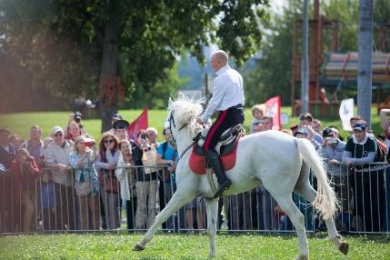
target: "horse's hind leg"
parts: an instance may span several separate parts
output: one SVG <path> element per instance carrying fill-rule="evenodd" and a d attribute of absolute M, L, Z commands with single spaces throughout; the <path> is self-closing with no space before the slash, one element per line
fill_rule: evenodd
<path fill-rule="evenodd" d="M 155 220 L 153 224 L 149 229 L 142 239 L 133 249 L 133 251 L 141 251 L 145 249 L 146 244 L 152 240 L 154 234 L 161 225 L 164 222 L 176 211 L 180 209 L 183 206 L 188 203 L 193 199 L 195 198 L 191 197 L 183 197 L 179 192 L 175 192 L 173 196 L 169 202 L 163 210 L 157 215 Z"/>
<path fill-rule="evenodd" d="M 210 249 L 209 256 L 211 257 L 215 257 L 216 253 L 215 240 L 217 221 L 218 213 L 218 199 L 207 199 L 205 198 L 206 205 L 207 219 L 207 231 L 209 238 L 210 245 Z"/>
<path fill-rule="evenodd" d="M 338 234 L 335 223 L 333 218 L 325 219 L 325 223 L 327 228 L 329 238 L 339 249 L 343 254 L 347 254 L 349 248 L 348 243 L 344 242 L 341 236 Z M 296 186 L 294 191 L 310 202 L 314 201 L 316 194 L 316 192 L 310 184 L 309 182 L 304 182 L 301 184 Z"/>
<path fill-rule="evenodd" d="M 304 224 L 304 217 L 302 213 L 301 213 L 293 201 L 292 196 L 292 194 L 288 195 L 287 193 L 284 197 L 275 197 L 275 199 L 283 211 L 285 211 L 289 217 L 296 230 L 299 242 L 299 247 L 300 253 L 297 259 L 308 259 L 309 252 L 308 250 L 308 246 L 305 227 Z"/>

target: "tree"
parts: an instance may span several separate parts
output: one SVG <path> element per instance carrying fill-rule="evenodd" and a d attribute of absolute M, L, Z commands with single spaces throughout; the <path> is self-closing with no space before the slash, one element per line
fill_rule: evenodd
<path fill-rule="evenodd" d="M 254 66 L 250 69 L 244 71 L 244 75 L 246 91 L 251 93 L 246 100 L 249 106 L 256 104 L 262 103 L 272 96 L 281 95 L 282 104 L 288 104 L 291 92 L 290 77 L 291 73 L 292 41 L 292 32 L 293 25 L 296 19 L 301 18 L 301 1 L 289 1 L 289 6 L 284 7 L 283 15 L 273 15 L 269 22 L 263 23 L 265 33 L 263 46 L 253 60 Z"/>
<path fill-rule="evenodd" d="M 60 61 L 58 70 L 59 74 L 63 74 L 62 67 L 64 63 L 62 59 L 52 60 L 52 56 L 48 55 L 45 48 L 39 57 L 30 57 L 31 50 L 37 45 L 38 36 L 43 35 L 51 45 L 58 44 L 64 39 L 73 48 L 61 54 L 57 48 L 54 56 L 63 58 L 72 53 L 76 56 L 85 57 L 94 64 L 101 64 L 98 70 L 89 71 L 82 65 L 73 63 L 73 67 L 78 69 L 81 75 L 87 75 L 88 83 L 92 83 L 95 77 L 99 76 L 99 97 L 102 115 L 102 132 L 110 128 L 110 117 L 117 111 L 119 98 L 127 90 L 137 91 L 141 88 L 143 93 L 156 93 L 157 82 L 163 82 L 170 68 L 174 66 L 177 55 L 187 50 L 200 61 L 204 62 L 202 46 L 214 43 L 227 50 L 239 65 L 249 58 L 260 46 L 261 34 L 259 27 L 261 19 L 266 18 L 268 0 L 248 0 L 244 1 L 234 0 L 215 1 L 211 0 L 193 1 L 189 0 L 151 1 L 123 0 L 109 0 L 105 1 L 93 0 L 82 1 L 70 0 L 59 0 L 55 1 L 45 0 L 4 0 L 0 3 L 3 25 L 0 32 L 14 49 L 24 45 L 26 49 L 26 55 L 16 55 L 32 68 L 35 66 L 46 69 L 45 65 L 51 67 L 56 61 Z M 52 85 L 55 80 L 51 78 L 45 85 Z M 20 34 L 19 28 L 23 28 L 28 34 Z M 64 82 L 60 81 L 55 88 Z M 144 99 L 145 104 L 149 101 Z"/>
<path fill-rule="evenodd" d="M 244 77 L 246 80 L 246 89 L 252 94 L 247 97 L 248 105 L 252 105 L 264 102 L 269 98 L 279 94 L 283 105 L 290 104 L 291 86 L 291 69 L 292 47 L 292 40 L 294 24 L 297 19 L 302 19 L 302 1 L 298 0 L 291 0 L 283 9 L 282 14 L 272 14 L 269 22 L 263 23 L 264 38 L 262 48 L 254 60 L 256 66 L 244 72 Z M 321 1 L 321 15 L 328 19 L 334 19 L 338 20 L 340 25 L 339 34 L 339 47 L 340 51 L 357 51 L 358 7 L 358 0 L 345 1 L 341 0 L 331 0 L 329 1 Z M 330 52 L 330 33 L 324 32 L 324 52 Z M 311 9 L 308 14 L 313 14 Z"/>

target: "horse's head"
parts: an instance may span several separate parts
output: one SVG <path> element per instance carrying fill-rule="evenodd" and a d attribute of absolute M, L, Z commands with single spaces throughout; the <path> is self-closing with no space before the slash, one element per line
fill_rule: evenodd
<path fill-rule="evenodd" d="M 178 132 L 185 129 L 191 132 L 192 135 L 197 133 L 200 128 L 196 122 L 196 118 L 201 115 L 203 109 L 201 103 L 203 101 L 199 100 L 195 101 L 185 96 L 184 94 L 180 93 L 178 99 L 174 101 L 170 99 L 168 108 L 169 110 L 168 117 L 168 121 L 170 125 L 171 131 L 173 136 L 176 136 Z"/>

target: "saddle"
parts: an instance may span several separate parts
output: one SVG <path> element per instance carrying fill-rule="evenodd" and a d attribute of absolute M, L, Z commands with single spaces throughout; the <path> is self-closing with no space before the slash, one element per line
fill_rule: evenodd
<path fill-rule="evenodd" d="M 216 151 L 220 154 L 222 163 L 224 170 L 228 170 L 234 167 L 236 159 L 236 154 L 238 141 L 241 137 L 245 135 L 245 131 L 242 126 L 243 125 L 239 124 L 224 131 L 220 138 L 216 147 Z M 203 147 L 209 128 L 205 128 L 200 132 L 198 134 L 194 139 L 195 144 L 190 156 L 189 165 L 192 171 L 197 174 L 206 174 L 206 168 L 211 168 L 207 163 L 205 153 Z"/>

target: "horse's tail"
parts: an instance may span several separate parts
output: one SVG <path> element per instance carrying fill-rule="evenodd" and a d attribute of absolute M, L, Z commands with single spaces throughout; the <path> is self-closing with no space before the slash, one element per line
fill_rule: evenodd
<path fill-rule="evenodd" d="M 297 141 L 298 150 L 302 155 L 304 160 L 312 170 L 315 175 L 317 179 L 317 191 L 315 199 L 311 202 L 314 207 L 318 209 L 323 219 L 327 219 L 333 217 L 336 212 L 338 208 L 338 202 L 336 198 L 335 193 L 329 183 L 322 158 L 318 155 L 313 145 L 306 139 L 302 138 L 298 138 Z"/>

